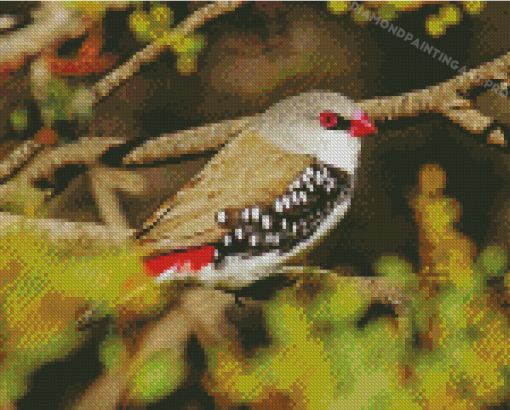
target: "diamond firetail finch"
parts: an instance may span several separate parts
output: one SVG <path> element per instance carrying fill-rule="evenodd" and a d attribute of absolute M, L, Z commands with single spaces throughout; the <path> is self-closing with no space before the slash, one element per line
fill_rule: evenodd
<path fill-rule="evenodd" d="M 156 139 L 138 148 L 126 158 L 125 163 L 143 163 L 162 158 L 200 152 L 199 148 L 219 150 L 203 170 L 174 197 L 163 204 L 136 235 L 139 242 L 156 249 L 146 261 L 146 272 L 157 277 L 157 282 L 190 276 L 202 282 L 225 283 L 230 287 L 243 286 L 268 275 L 279 266 L 313 247 L 340 222 L 350 206 L 356 182 L 363 136 L 375 132 L 376 128 L 353 101 L 338 93 L 311 91 L 279 102 L 262 114 Z"/>

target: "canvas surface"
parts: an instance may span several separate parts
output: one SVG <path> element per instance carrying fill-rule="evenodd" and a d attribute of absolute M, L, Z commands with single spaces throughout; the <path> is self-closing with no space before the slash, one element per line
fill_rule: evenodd
<path fill-rule="evenodd" d="M 509 2 L 0 2 L 0 410 L 188 409 L 416 410 L 508 408 L 510 355 L 508 245 L 509 237 L 509 132 Z"/>

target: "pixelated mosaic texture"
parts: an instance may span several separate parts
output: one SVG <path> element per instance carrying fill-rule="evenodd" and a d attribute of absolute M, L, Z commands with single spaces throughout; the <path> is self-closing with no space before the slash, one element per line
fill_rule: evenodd
<path fill-rule="evenodd" d="M 0 184 L 0 409 L 174 408 L 179 409 L 383 409 L 505 408 L 508 404 L 508 178 L 507 142 L 508 128 L 508 3 L 462 2 L 257 2 L 5 2 L 0 5 Z M 238 211 L 276 201 L 283 207 L 288 183 L 302 176 L 315 160 L 295 150 L 282 154 L 269 143 L 271 128 L 245 132 L 263 112 L 310 90 L 320 90 L 316 128 L 325 132 L 348 125 L 322 105 L 335 92 L 358 102 L 370 122 L 355 165 L 357 184 L 345 217 L 302 256 L 243 287 L 208 282 L 193 274 L 207 264 L 212 244 L 227 233 L 214 217 L 227 204 Z M 184 266 L 175 280 L 155 281 L 168 260 Z M 213 186 L 240 187 L 214 199 Z M 297 220 L 306 219 L 306 205 L 293 207 Z M 187 248 L 187 253 L 167 253 L 176 242 Z M 251 257 L 283 246 L 270 243 Z M 192 179 L 207 170 L 206 186 Z M 179 208 L 170 224 L 160 217 Z M 438 85 L 432 90 L 428 101 L 419 90 Z M 466 79 L 473 68 L 479 77 Z M 461 75 L 458 85 L 447 81 Z"/>

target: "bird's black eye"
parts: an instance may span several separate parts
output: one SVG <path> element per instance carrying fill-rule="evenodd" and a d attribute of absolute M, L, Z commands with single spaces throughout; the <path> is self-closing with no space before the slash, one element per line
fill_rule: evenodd
<path fill-rule="evenodd" d="M 351 120 L 345 120 L 343 117 L 331 112 L 322 112 L 319 119 L 321 126 L 331 130 L 348 130 L 351 125 Z"/>
<path fill-rule="evenodd" d="M 351 127 L 351 121 L 349 120 L 347 120 L 342 117 L 338 117 L 336 126 L 331 128 L 331 129 L 338 130 L 349 130 Z"/>

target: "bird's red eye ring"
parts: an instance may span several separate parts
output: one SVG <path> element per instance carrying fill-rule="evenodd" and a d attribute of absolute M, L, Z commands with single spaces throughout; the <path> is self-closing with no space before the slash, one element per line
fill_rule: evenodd
<path fill-rule="evenodd" d="M 328 112 L 324 112 L 320 114 L 320 125 L 326 128 L 332 128 L 336 127 L 337 123 L 337 115 L 334 113 Z"/>

